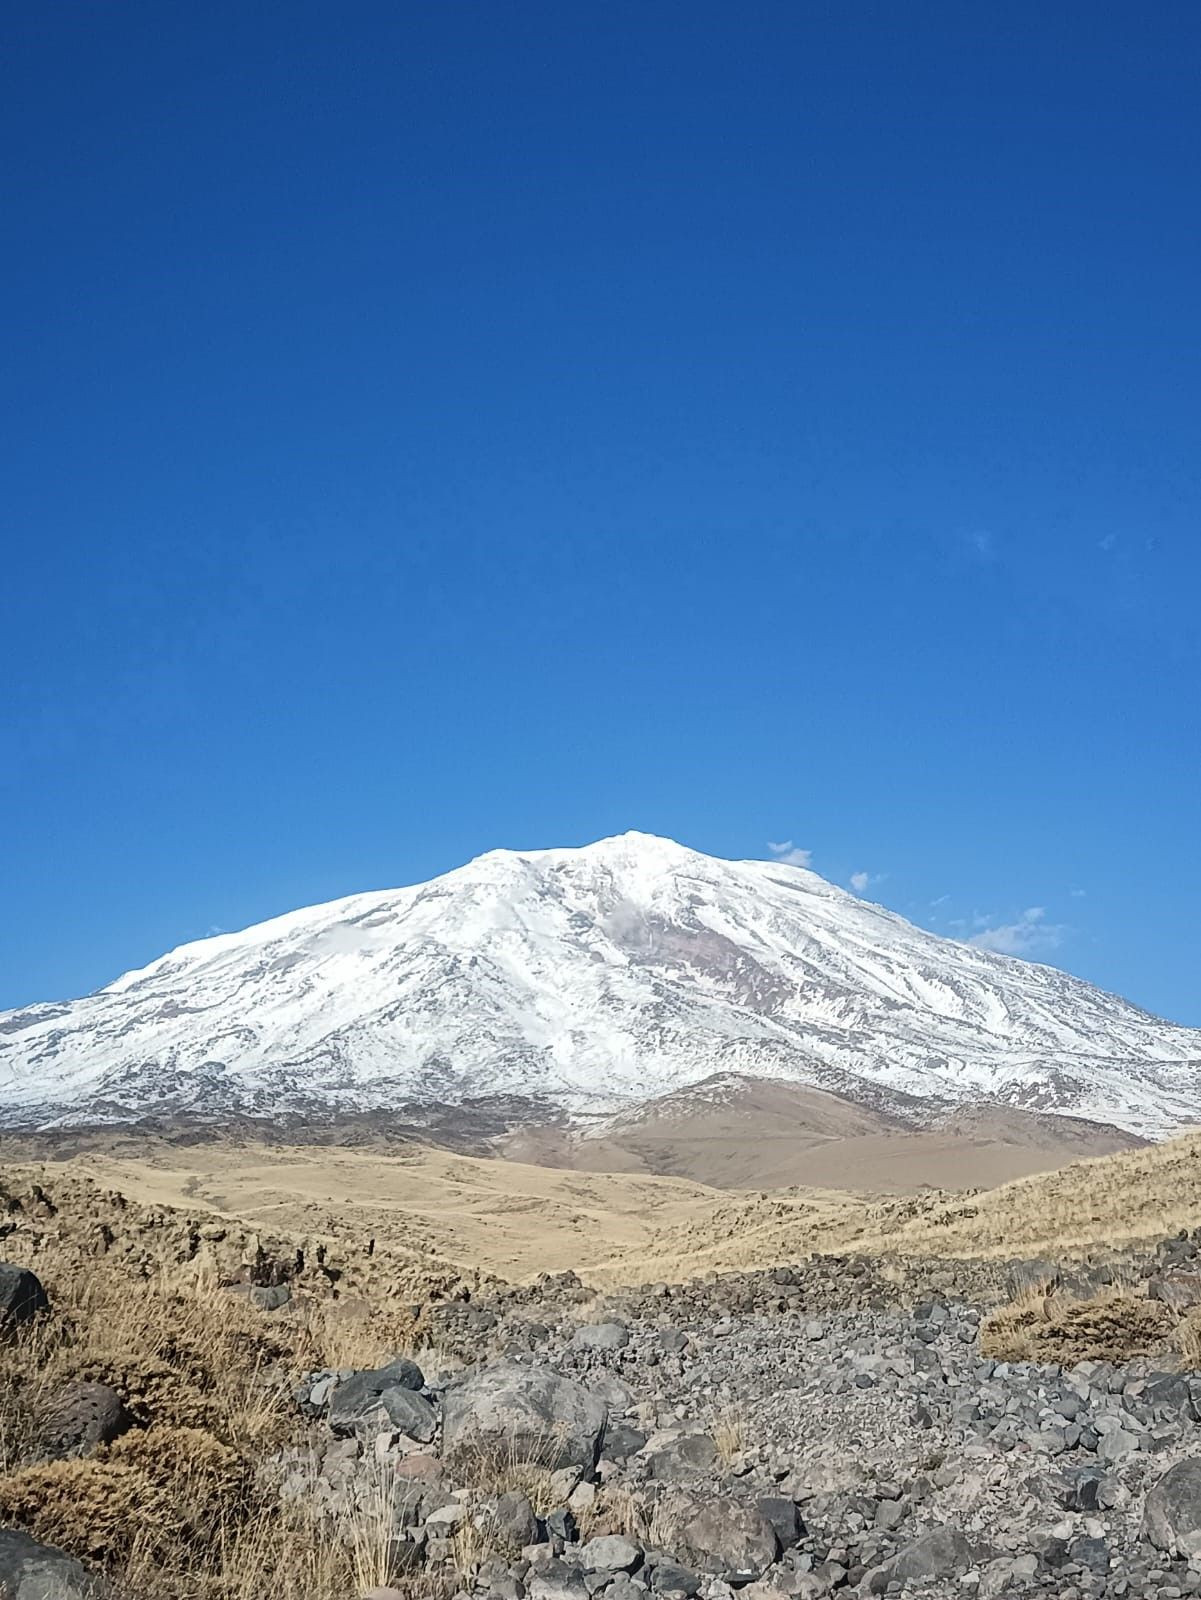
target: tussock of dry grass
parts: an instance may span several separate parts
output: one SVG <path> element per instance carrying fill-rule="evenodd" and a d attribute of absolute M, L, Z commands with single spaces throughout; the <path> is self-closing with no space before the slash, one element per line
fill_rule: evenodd
<path fill-rule="evenodd" d="M 240 1521 L 250 1512 L 251 1476 L 249 1461 L 211 1434 L 195 1429 L 163 1428 L 129 1434 L 85 1460 L 56 1461 L 24 1468 L 0 1480 L 0 1517 L 29 1530 L 35 1537 L 92 1561 L 110 1564 L 149 1544 L 161 1566 L 187 1553 L 202 1559 L 220 1524 Z"/>
<path fill-rule="evenodd" d="M 650 1542 L 652 1527 L 654 1501 L 632 1485 L 621 1483 L 610 1483 L 601 1486 L 594 1502 L 580 1522 L 582 1535 L 586 1537 L 602 1534 L 621 1534 L 643 1544 Z"/>
<path fill-rule="evenodd" d="M 729 1409 L 720 1416 L 712 1430 L 712 1435 L 719 1459 L 727 1468 L 734 1463 L 746 1448 L 746 1420 L 743 1412 L 736 1409 Z"/>
<path fill-rule="evenodd" d="M 1119 1289 L 1086 1299 L 1062 1299 L 1035 1286 L 992 1314 L 981 1324 L 980 1347 L 983 1355 L 996 1359 L 1072 1365 L 1085 1360 L 1123 1361 L 1149 1355 L 1164 1346 L 1172 1331 L 1173 1317 L 1161 1304 Z"/>
<path fill-rule="evenodd" d="M 1175 1342 L 1185 1366 L 1192 1370 L 1201 1370 L 1201 1310 L 1194 1310 L 1187 1314 L 1179 1324 L 1175 1332 Z"/>
<path fill-rule="evenodd" d="M 499 1440 L 491 1444 L 473 1444 L 470 1450 L 457 1453 L 455 1460 L 456 1481 L 481 1495 L 496 1496 L 507 1493 L 520 1493 L 528 1499 L 535 1512 L 541 1516 L 558 1504 L 561 1497 L 556 1488 L 556 1480 L 562 1478 L 553 1465 L 560 1452 L 562 1440 L 551 1436 L 546 1443 L 544 1455 L 531 1459 L 526 1451 L 518 1452 L 512 1440 Z"/>

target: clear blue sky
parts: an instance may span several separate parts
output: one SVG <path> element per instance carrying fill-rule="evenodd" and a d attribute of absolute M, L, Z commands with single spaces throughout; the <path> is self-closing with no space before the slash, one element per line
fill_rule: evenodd
<path fill-rule="evenodd" d="M 635 826 L 723 855 L 810 849 L 814 867 L 934 927 L 1045 957 L 1174 1018 L 1200 1025 L 1201 229 L 1197 175 L 1201 17 L 1194 5 L 574 4 L 452 4 L 8 6 L 2 73 L 4 300 L 0 1006 L 81 993 L 185 940 L 325 898 L 425 878 L 490 847 L 576 843 Z"/>

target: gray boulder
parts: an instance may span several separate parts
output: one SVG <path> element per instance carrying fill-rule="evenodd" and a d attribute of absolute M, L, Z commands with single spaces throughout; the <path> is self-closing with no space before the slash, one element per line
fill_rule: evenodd
<path fill-rule="evenodd" d="M 505 1363 L 480 1371 L 448 1389 L 443 1400 L 443 1456 L 449 1459 L 476 1451 L 493 1452 L 500 1460 L 540 1465 L 550 1470 L 590 1468 L 595 1462 L 607 1419 L 606 1405 L 581 1385 L 548 1370 Z"/>
<path fill-rule="evenodd" d="M 662 1541 L 676 1557 L 730 1584 L 743 1585 L 760 1577 L 775 1561 L 781 1551 L 775 1528 L 756 1506 L 727 1498 L 716 1497 L 703 1501 L 678 1501 L 662 1507 Z"/>
<path fill-rule="evenodd" d="M 759 1496 L 756 1501 L 757 1509 L 773 1526 L 782 1549 L 789 1549 L 796 1545 L 804 1532 L 804 1527 L 796 1503 L 787 1497 L 779 1496 Z"/>
<path fill-rule="evenodd" d="M 1193 1457 L 1178 1462 L 1158 1480 L 1147 1495 L 1141 1533 L 1153 1546 L 1170 1554 L 1189 1558 L 1201 1552 L 1201 1458 Z"/>
<path fill-rule="evenodd" d="M 424 1386 L 424 1376 L 416 1364 L 404 1358 L 399 1358 L 381 1368 L 358 1371 L 336 1385 L 329 1402 L 327 1417 L 330 1428 L 340 1436 L 348 1436 L 366 1415 L 380 1406 L 385 1391 L 396 1388 L 418 1391 Z"/>
<path fill-rule="evenodd" d="M 1201 1273 L 1177 1273 L 1150 1280 L 1147 1287 L 1148 1297 L 1161 1302 L 1171 1310 L 1182 1313 L 1201 1304 Z"/>
<path fill-rule="evenodd" d="M 53 1547 L 41 1544 L 19 1531 L 0 1529 L 0 1591 L 7 1600 L 98 1600 L 108 1592 L 101 1580 L 90 1574 L 80 1563 Z"/>
<path fill-rule="evenodd" d="M 286 1306 L 292 1299 L 291 1289 L 286 1285 L 257 1285 L 250 1288 L 248 1296 L 250 1304 L 260 1311 L 271 1312 Z"/>
<path fill-rule="evenodd" d="M 571 1341 L 572 1347 L 576 1349 L 612 1351 L 626 1348 L 630 1342 L 630 1334 L 625 1326 L 615 1321 L 598 1324 L 582 1326 L 575 1333 Z"/>
<path fill-rule="evenodd" d="M 891 1559 L 871 1571 L 864 1582 L 870 1593 L 885 1593 L 890 1583 L 924 1583 L 943 1578 L 950 1578 L 972 1567 L 975 1558 L 972 1548 L 959 1530 L 949 1525 L 939 1525 L 904 1547 Z"/>
<path fill-rule="evenodd" d="M 498 1535 L 508 1543 L 519 1550 L 538 1541 L 540 1531 L 537 1517 L 527 1496 L 517 1491 L 506 1491 L 499 1496 L 492 1512 L 492 1523 Z"/>
<path fill-rule="evenodd" d="M 1044 1258 L 1012 1261 L 1008 1267 L 1008 1288 L 1012 1299 L 1037 1289 L 1048 1289 L 1053 1292 L 1061 1283 L 1062 1276 L 1059 1264 Z"/>
<path fill-rule="evenodd" d="M 37 1315 L 49 1310 L 49 1302 L 41 1282 L 33 1272 L 26 1268 L 10 1263 L 0 1262 L 0 1332 L 7 1332 L 30 1321 Z"/>
<path fill-rule="evenodd" d="M 696 1595 L 701 1586 L 701 1580 L 694 1572 L 668 1557 L 657 1560 L 651 1575 L 651 1587 L 657 1594 L 685 1596 L 687 1600 Z"/>
<path fill-rule="evenodd" d="M 597 1536 L 589 1540 L 581 1547 L 579 1559 L 585 1572 L 629 1572 L 638 1565 L 641 1559 L 641 1550 L 632 1541 L 619 1534 Z"/>
<path fill-rule="evenodd" d="M 651 1477 L 666 1483 L 684 1482 L 712 1470 L 717 1462 L 718 1456 L 716 1443 L 709 1435 L 702 1433 L 689 1433 L 668 1441 L 651 1450 L 648 1464 Z"/>

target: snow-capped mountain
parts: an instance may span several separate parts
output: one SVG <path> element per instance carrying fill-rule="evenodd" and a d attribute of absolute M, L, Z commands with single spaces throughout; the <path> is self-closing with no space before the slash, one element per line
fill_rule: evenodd
<path fill-rule="evenodd" d="M 1201 1119 L 1201 1031 L 1172 1025 L 1062 972 L 934 936 L 796 866 L 710 858 L 665 839 L 631 833 L 578 849 L 491 852 L 427 884 L 342 899 L 184 946 L 79 1001 L 0 1014 L 0 1118 L 7 1122 L 120 1119 L 153 1111 L 358 1111 L 497 1095 L 521 1095 L 577 1113 L 616 1110 L 727 1071 L 812 1084 L 866 1102 L 906 1095 L 948 1102 L 992 1101 L 1083 1116 L 1154 1134 Z"/>

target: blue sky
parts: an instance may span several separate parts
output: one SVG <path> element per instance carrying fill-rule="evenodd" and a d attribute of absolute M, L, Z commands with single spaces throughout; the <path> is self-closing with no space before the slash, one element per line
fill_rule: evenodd
<path fill-rule="evenodd" d="M 813 867 L 937 929 L 1053 961 L 1176 1019 L 1201 1025 L 1198 819 L 1201 553 L 1201 238 L 1196 177 L 1201 20 L 1194 6 L 1009 6 L 506 4 L 33 7 L 9 11 L 0 110 L 5 162 L 3 489 L 0 1006 L 81 993 L 189 938 L 343 893 L 422 879 L 490 847 L 575 843 L 636 826 L 727 856 L 811 851 Z"/>

